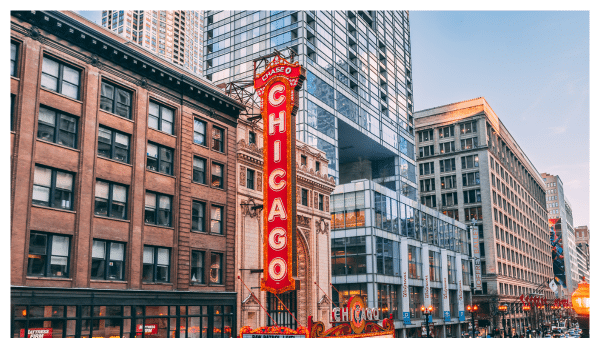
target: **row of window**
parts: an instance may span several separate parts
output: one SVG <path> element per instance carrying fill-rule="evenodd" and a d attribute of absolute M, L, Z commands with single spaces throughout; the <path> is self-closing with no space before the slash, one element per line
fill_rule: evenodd
<path fill-rule="evenodd" d="M 73 210 L 73 191 L 74 175 L 67 172 L 42 166 L 35 165 L 32 199 L 32 204 L 63 209 Z M 96 180 L 94 210 L 95 215 L 121 219 L 128 219 L 127 211 L 128 197 L 128 186 L 102 180 Z M 145 198 L 145 223 L 163 226 L 172 227 L 172 196 L 146 191 Z M 223 234 L 223 216 L 224 206 L 210 205 L 210 227 L 205 227 L 205 214 L 208 206 L 203 202 L 193 201 L 192 216 L 193 221 L 192 228 L 194 230 L 216 234 Z"/>
<path fill-rule="evenodd" d="M 480 181 L 479 172 L 473 172 L 471 173 L 466 173 L 462 174 L 462 180 L 463 186 L 470 186 L 479 185 Z M 443 176 L 445 177 L 440 177 L 441 189 L 451 189 L 456 188 L 456 176 Z M 423 192 L 435 191 L 435 178 L 429 178 L 420 180 L 420 191 Z"/>
<path fill-rule="evenodd" d="M 476 148 L 478 145 L 477 136 L 472 138 L 462 139 L 461 142 L 461 150 L 466 150 Z M 455 152 L 455 144 L 454 140 L 449 142 L 441 143 L 439 145 L 439 154 L 444 154 L 452 152 Z M 419 148 L 419 157 L 427 157 L 436 155 L 434 152 L 434 145 L 427 145 Z"/>
<path fill-rule="evenodd" d="M 69 265 L 71 254 L 71 236 L 37 232 L 31 232 L 30 236 L 27 271 L 27 276 L 58 277 L 65 278 L 69 277 Z M 125 243 L 98 239 L 94 239 L 92 245 L 91 272 L 91 280 L 125 280 L 126 256 Z M 209 269 L 206 268 L 207 251 L 191 250 L 191 261 L 190 280 L 192 284 L 207 284 L 216 285 L 223 284 L 223 253 L 211 252 Z M 170 282 L 171 256 L 171 249 L 162 247 L 144 245 L 143 251 L 143 259 L 142 282 L 161 282 L 166 283 Z"/>
<path fill-rule="evenodd" d="M 462 169 L 469 169 L 479 167 L 479 162 L 478 155 L 462 156 L 461 159 L 461 165 Z M 440 172 L 446 172 L 455 171 L 456 169 L 455 158 L 449 158 L 451 159 L 439 160 L 439 168 Z M 424 163 L 419 163 L 419 172 L 420 176 L 434 174 L 435 172 L 434 162 L 428 162 Z"/>
<path fill-rule="evenodd" d="M 460 134 L 463 135 L 477 132 L 477 121 L 468 121 L 470 122 L 460 123 L 459 126 Z M 419 142 L 433 141 L 434 131 L 433 129 L 417 131 Z M 454 133 L 455 125 L 450 126 L 442 127 L 438 129 L 440 139 L 443 138 L 453 137 Z"/>

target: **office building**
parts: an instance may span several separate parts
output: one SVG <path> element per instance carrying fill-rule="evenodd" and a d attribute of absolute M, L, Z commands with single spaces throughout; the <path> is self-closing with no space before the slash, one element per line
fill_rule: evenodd
<path fill-rule="evenodd" d="M 204 10 L 102 10 L 102 26 L 110 30 L 114 33 L 147 49 L 157 55 L 188 71 L 201 75 L 204 61 L 203 56 L 204 21 Z"/>
<path fill-rule="evenodd" d="M 583 260 L 583 266 L 579 262 L 579 270 L 584 272 L 580 273 L 580 277 L 585 276 L 587 281 L 589 279 L 590 263 L 590 258 L 589 243 L 590 235 L 588 226 L 584 225 L 585 226 L 579 226 L 575 228 L 575 235 L 576 245 L 581 251 L 581 258 L 578 258 L 578 262 L 579 261 Z"/>
<path fill-rule="evenodd" d="M 578 273 L 577 261 L 576 242 L 573 220 L 572 209 L 565 193 L 562 181 L 558 175 L 553 175 L 546 173 L 541 174 L 545 184 L 546 196 L 546 204 L 548 212 L 548 219 L 561 219 L 563 252 L 565 268 L 565 276 L 566 290 L 560 294 L 569 295 L 575 291 L 580 280 Z"/>
<path fill-rule="evenodd" d="M 329 284 L 331 280 L 330 265 L 330 227 L 329 198 L 335 186 L 333 178 L 329 177 L 326 170 L 328 163 L 324 153 L 299 141 L 296 144 L 297 219 L 296 224 L 297 271 L 298 289 L 278 296 L 298 321 L 294 320 L 271 293 L 259 291 L 260 280 L 263 276 L 263 235 L 262 231 L 264 223 L 263 196 L 263 134 L 262 123 L 252 123 L 240 117 L 238 127 L 237 209 L 236 256 L 235 271 L 265 307 L 270 316 L 280 325 L 295 329 L 300 325 L 307 327 L 308 316 L 312 316 L 313 320 L 329 324 L 331 304 L 329 300 L 331 296 Z M 238 327 L 249 326 L 253 328 L 274 324 L 242 283 L 238 282 L 235 287 L 238 294 Z"/>
<path fill-rule="evenodd" d="M 553 275 L 546 205 L 546 192 L 544 181 L 528 158 L 484 98 L 483 97 L 415 112 L 416 137 L 418 153 L 419 181 L 421 203 L 437 210 L 463 223 L 473 224 L 478 231 L 482 278 L 482 289 L 474 292 L 474 302 L 488 303 L 492 296 L 518 310 L 516 315 L 510 316 L 509 326 L 521 334 L 529 324 L 521 308 L 515 306 L 521 294 L 539 293 L 549 299 L 552 293 L 547 284 Z M 493 313 L 494 309 L 485 308 L 482 304 L 483 312 Z"/>
<path fill-rule="evenodd" d="M 175 66 L 70 12 L 40 11 L 11 11 L 11 215 L 11 337 L 24 337 L 45 331 L 55 337 L 129 337 L 153 334 L 165 337 L 192 335 L 202 331 L 207 338 L 231 338 L 236 332 L 235 254 L 236 200 L 236 158 L 237 118 L 243 106 L 206 81 L 182 72 Z"/>

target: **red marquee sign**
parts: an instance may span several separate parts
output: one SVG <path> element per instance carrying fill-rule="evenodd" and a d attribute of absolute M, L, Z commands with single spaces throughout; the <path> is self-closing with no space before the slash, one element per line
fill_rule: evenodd
<path fill-rule="evenodd" d="M 263 270 L 263 277 L 261 281 L 261 290 L 277 294 L 296 289 L 295 281 L 293 276 L 295 272 L 294 251 L 296 203 L 295 192 L 295 117 L 298 107 L 298 93 L 305 78 L 305 71 L 297 62 L 292 64 L 276 55 L 262 73 L 255 76 L 254 87 L 262 102 L 261 112 L 263 119 L 263 144 L 264 169 L 263 173 L 264 195 Z"/>

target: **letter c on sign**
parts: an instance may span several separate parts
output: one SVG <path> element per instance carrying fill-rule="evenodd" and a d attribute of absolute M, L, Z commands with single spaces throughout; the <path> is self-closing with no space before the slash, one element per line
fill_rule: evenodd
<path fill-rule="evenodd" d="M 272 229 L 269 234 L 268 243 L 269 241 L 269 246 L 274 250 L 280 250 L 284 248 L 286 244 L 286 232 L 283 228 L 279 227 Z"/>
<path fill-rule="evenodd" d="M 282 179 L 277 182 L 275 181 L 277 177 L 281 178 L 285 176 L 286 172 L 282 169 L 278 168 L 280 169 L 277 169 L 273 170 L 269 176 L 269 181 L 268 181 L 270 189 L 276 192 L 282 190 L 286 185 L 286 181 Z"/>
<path fill-rule="evenodd" d="M 275 258 L 269 263 L 268 270 L 269 275 L 274 281 L 278 281 L 284 278 L 287 273 L 287 265 L 285 261 L 281 258 Z"/>
<path fill-rule="evenodd" d="M 277 98 L 274 97 L 276 93 L 280 93 L 285 91 L 285 86 L 281 84 L 277 84 L 270 89 L 268 97 L 269 103 L 274 107 L 276 107 L 282 104 L 285 100 L 285 95 L 281 95 Z"/>

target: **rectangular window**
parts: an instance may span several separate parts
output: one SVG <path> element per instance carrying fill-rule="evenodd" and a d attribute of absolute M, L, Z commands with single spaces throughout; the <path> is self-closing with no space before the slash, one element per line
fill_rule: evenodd
<path fill-rule="evenodd" d="M 430 130 L 419 131 L 419 142 L 430 141 L 434 140 L 433 139 L 433 129 L 428 129 Z"/>
<path fill-rule="evenodd" d="M 451 159 L 441 160 L 439 161 L 440 167 L 440 172 L 447 172 L 454 171 L 456 170 L 455 163 L 455 159 L 453 158 Z"/>
<path fill-rule="evenodd" d="M 11 61 L 11 73 L 10 75 L 15 77 L 17 76 L 18 66 L 18 52 L 19 46 L 15 43 L 11 41 L 10 59 Z"/>
<path fill-rule="evenodd" d="M 448 153 L 450 152 L 454 152 L 455 150 L 454 141 L 450 141 L 452 142 L 441 143 L 439 144 L 440 150 L 440 154 Z"/>
<path fill-rule="evenodd" d="M 255 132 L 249 131 L 249 139 L 248 144 L 256 144 L 256 134 Z"/>
<path fill-rule="evenodd" d="M 462 178 L 463 186 L 468 186 L 479 185 L 480 183 L 480 181 L 479 172 L 475 172 L 471 173 L 467 173 L 462 175 Z"/>
<path fill-rule="evenodd" d="M 124 280 L 125 258 L 125 244 L 123 243 L 93 239 L 92 256 L 91 279 L 110 280 Z"/>
<path fill-rule="evenodd" d="M 204 262 L 205 252 L 201 251 L 192 250 L 191 275 L 191 283 L 196 284 L 205 284 L 204 271 Z"/>
<path fill-rule="evenodd" d="M 449 126 L 447 127 L 439 128 L 439 136 L 440 140 L 442 138 L 453 137 L 454 135 L 454 126 Z"/>
<path fill-rule="evenodd" d="M 171 215 L 172 211 L 171 206 L 172 197 L 165 195 L 149 192 L 147 191 L 145 195 L 145 223 L 163 226 L 171 227 Z"/>
<path fill-rule="evenodd" d="M 30 237 L 27 272 L 27 276 L 60 277 L 68 277 L 69 273 L 70 249 L 70 237 L 68 236 L 31 232 Z"/>
<path fill-rule="evenodd" d="M 435 178 L 430 178 L 432 179 L 428 179 L 420 180 L 420 189 L 422 192 L 435 191 Z"/>
<path fill-rule="evenodd" d="M 457 198 L 457 194 L 456 192 L 453 192 L 449 193 L 445 193 L 441 195 L 442 199 L 442 206 L 453 206 L 458 204 Z"/>
<path fill-rule="evenodd" d="M 419 156 L 422 157 L 433 156 L 434 154 L 434 149 L 433 145 L 428 145 L 430 146 L 419 147 Z"/>
<path fill-rule="evenodd" d="M 435 208 L 436 206 L 436 196 L 434 195 L 430 195 L 428 196 L 422 196 L 421 199 L 421 203 L 431 208 Z"/>
<path fill-rule="evenodd" d="M 433 174 L 434 172 L 434 162 L 429 162 L 425 163 L 420 163 L 419 165 L 420 175 L 426 175 Z"/>
<path fill-rule="evenodd" d="M 98 137 L 98 156 L 104 157 L 116 160 L 125 163 L 129 163 L 129 143 L 130 139 L 129 135 L 101 126 L 99 126 Z"/>
<path fill-rule="evenodd" d="M 211 183 L 212 187 L 218 188 L 222 188 L 224 187 L 223 170 L 223 165 L 212 162 L 211 173 Z"/>
<path fill-rule="evenodd" d="M 448 282 L 451 283 L 456 283 L 456 274 L 455 257 L 451 256 L 448 256 L 447 258 L 448 272 Z"/>
<path fill-rule="evenodd" d="M 219 152 L 224 152 L 224 130 L 220 128 L 216 127 L 213 126 L 212 131 L 212 149 Z"/>
<path fill-rule="evenodd" d="M 162 282 L 167 283 L 170 279 L 170 249 L 166 248 L 151 246 L 144 246 L 143 257 L 143 261 L 142 282 Z"/>
<path fill-rule="evenodd" d="M 451 189 L 456 188 L 456 176 L 452 175 L 453 176 L 448 176 L 440 177 L 441 189 Z"/>
<path fill-rule="evenodd" d="M 471 219 L 482 220 L 483 220 L 482 209 L 482 207 L 473 207 L 471 208 L 466 208 L 464 209 L 465 217 L 465 221 L 470 221 Z"/>
<path fill-rule="evenodd" d="M 192 178 L 193 182 L 199 183 L 202 184 L 206 184 L 206 165 L 207 161 L 206 159 L 195 156 L 193 158 L 193 176 Z"/>
<path fill-rule="evenodd" d="M 433 281 L 440 282 L 441 280 L 441 268 L 440 253 L 432 251 L 429 251 L 429 260 L 430 276 L 430 280 Z"/>
<path fill-rule="evenodd" d="M 206 129 L 207 123 L 201 120 L 195 118 L 194 121 L 194 143 L 201 145 L 206 146 Z"/>
<path fill-rule="evenodd" d="M 100 109 L 104 110 L 116 115 L 129 119 L 131 119 L 132 103 L 132 94 L 131 92 L 109 83 L 102 81 L 101 90 Z"/>
<path fill-rule="evenodd" d="M 246 181 L 246 188 L 254 190 L 255 188 L 254 184 L 255 178 L 255 171 L 251 169 L 247 169 Z"/>
<path fill-rule="evenodd" d="M 462 139 L 461 142 L 461 149 L 464 150 L 476 148 L 478 145 L 477 141 L 477 137 L 472 137 L 474 138 Z"/>
<path fill-rule="evenodd" d="M 469 260 L 461 260 L 463 279 L 463 285 L 467 285 L 468 287 L 471 283 L 470 276 L 470 269 L 471 261 Z"/>
<path fill-rule="evenodd" d="M 477 121 L 471 121 L 469 122 L 460 124 L 460 128 L 461 134 L 465 134 L 478 132 L 477 131 Z"/>
<path fill-rule="evenodd" d="M 332 239 L 331 242 L 331 252 L 332 258 L 331 262 L 332 266 L 332 275 L 349 275 L 366 274 L 366 240 L 364 236 L 358 237 L 351 237 Z"/>
<path fill-rule="evenodd" d="M 409 245 L 408 246 L 408 251 L 409 273 L 409 278 L 416 279 L 422 279 L 422 273 L 421 275 L 422 269 L 421 248 Z"/>
<path fill-rule="evenodd" d="M 315 164 L 315 170 L 316 172 L 320 172 L 320 168 L 321 170 L 320 166 L 322 164 L 318 161 L 316 161 Z"/>
<path fill-rule="evenodd" d="M 73 208 L 73 174 L 59 170 L 49 168 L 35 165 L 32 199 L 33 204 L 63 209 L 72 210 Z"/>
<path fill-rule="evenodd" d="M 461 161 L 462 169 L 468 169 L 472 168 L 479 167 L 479 162 L 478 155 L 470 155 L 472 156 L 467 156 L 461 157 Z"/>
<path fill-rule="evenodd" d="M 223 284 L 223 271 L 222 266 L 223 262 L 223 254 L 221 253 L 216 253 L 212 252 L 211 254 L 210 277 L 209 275 L 210 280 L 210 284 Z"/>
<path fill-rule="evenodd" d="M 41 83 L 41 87 L 54 91 L 77 100 L 79 99 L 80 71 L 64 64 L 44 56 L 43 61 Z"/>
<path fill-rule="evenodd" d="M 467 204 L 472 203 L 476 203 L 481 202 L 481 196 L 480 189 L 476 189 L 472 190 L 469 190 L 463 191 L 463 199 L 464 199 L 463 203 Z"/>
<path fill-rule="evenodd" d="M 202 232 L 206 231 L 205 228 L 205 216 L 206 204 L 202 202 L 193 201 L 192 204 L 192 230 L 202 231 Z"/>
<path fill-rule="evenodd" d="M 410 294 L 409 300 L 410 318 L 421 318 L 422 316 L 421 307 L 423 303 L 423 287 L 409 286 L 409 290 Z"/>
<path fill-rule="evenodd" d="M 11 131 L 15 131 L 16 129 L 16 104 L 16 95 L 12 94 L 11 94 L 10 121 L 10 125 Z"/>
<path fill-rule="evenodd" d="M 127 219 L 127 187 L 122 185 L 105 181 L 97 180 L 95 191 L 95 215 L 124 219 Z"/>
<path fill-rule="evenodd" d="M 149 105 L 148 126 L 151 128 L 162 131 L 169 134 L 174 134 L 173 128 L 174 120 L 174 110 L 163 105 L 150 101 Z"/>
<path fill-rule="evenodd" d="M 324 210 L 324 196 L 320 194 L 318 196 L 318 209 L 322 211 Z"/>
<path fill-rule="evenodd" d="M 301 189 L 301 204 L 305 206 L 308 206 L 308 190 L 306 189 Z"/>
<path fill-rule="evenodd" d="M 307 157 L 305 155 L 301 155 L 301 165 L 306 166 L 307 164 Z"/>
<path fill-rule="evenodd" d="M 147 169 L 150 170 L 160 172 L 168 175 L 172 175 L 173 159 L 173 150 L 169 148 L 162 146 L 156 144 L 148 143 L 147 150 Z"/>
<path fill-rule="evenodd" d="M 223 207 L 219 206 L 213 206 L 215 205 L 211 206 L 211 223 L 210 232 L 213 234 L 223 234 Z"/>
<path fill-rule="evenodd" d="M 459 219 L 458 210 L 446 210 L 442 211 L 443 214 L 458 221 Z"/>
<path fill-rule="evenodd" d="M 37 139 L 39 139 L 77 149 L 77 134 L 78 118 L 41 106 L 40 106 L 39 110 Z"/>

